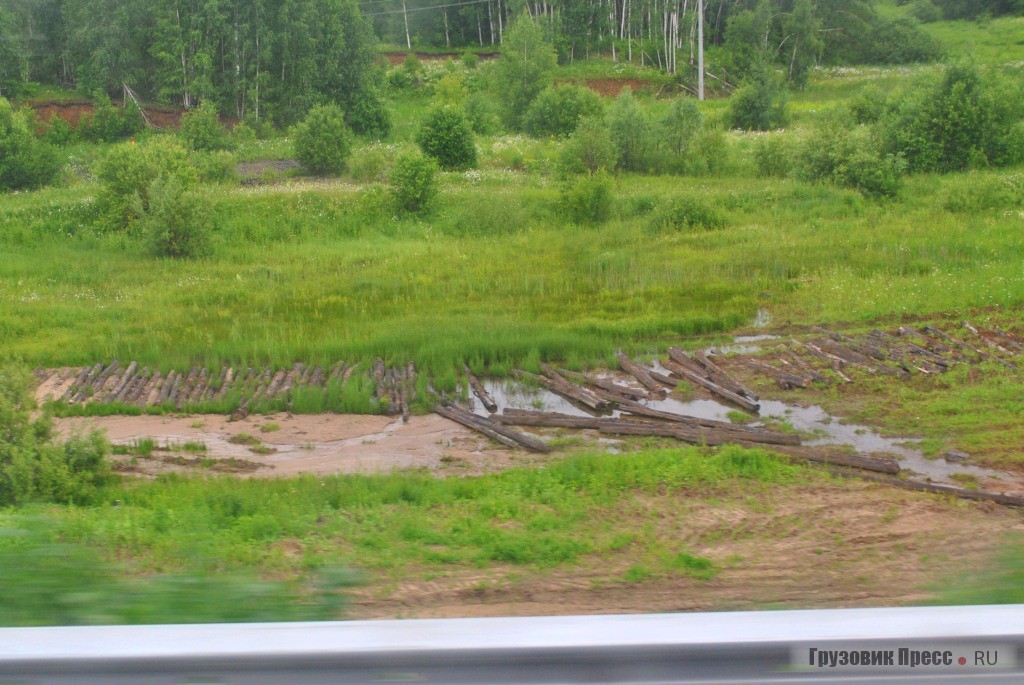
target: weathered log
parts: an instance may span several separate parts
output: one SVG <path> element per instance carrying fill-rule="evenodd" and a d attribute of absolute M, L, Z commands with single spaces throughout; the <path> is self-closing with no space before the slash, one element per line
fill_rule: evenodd
<path fill-rule="evenodd" d="M 161 386 L 160 391 L 155 401 L 156 404 L 161 405 L 168 400 L 168 398 L 176 381 L 178 374 L 173 368 L 163 380 Z"/>
<path fill-rule="evenodd" d="M 870 373 L 881 373 L 886 375 L 895 376 L 905 375 L 904 371 L 895 369 L 885 364 L 878 363 L 866 356 L 830 339 L 819 342 L 819 348 L 827 353 L 840 358 L 855 366 L 865 369 Z"/>
<path fill-rule="evenodd" d="M 386 368 L 383 360 L 378 357 L 373 361 L 372 373 L 375 385 L 375 395 L 378 400 L 383 399 L 386 393 L 385 382 L 386 384 Z"/>
<path fill-rule="evenodd" d="M 704 351 L 699 350 L 694 353 L 694 360 L 706 369 L 709 374 L 709 379 L 721 386 L 739 395 L 746 397 L 755 402 L 759 401 L 759 397 L 726 371 L 713 361 L 709 357 Z"/>
<path fill-rule="evenodd" d="M 138 388 L 141 382 L 145 381 L 148 376 L 149 371 L 148 367 L 137 369 L 122 386 L 119 391 L 114 394 L 112 401 L 119 402 L 124 402 L 128 400 L 133 392 Z"/>
<path fill-rule="evenodd" d="M 958 487 L 920 481 L 856 473 L 844 473 L 837 470 L 837 475 L 858 478 L 915 491 L 947 495 L 963 499 L 978 501 L 987 501 L 1006 506 L 1018 508 L 1024 507 L 1024 497 L 993 492 L 970 490 Z"/>
<path fill-rule="evenodd" d="M 512 425 L 585 429 L 597 429 L 602 419 L 591 417 L 583 417 L 554 412 L 546 412 L 523 410 L 510 412 L 510 408 L 506 408 L 504 414 L 492 414 L 489 418 L 497 423 L 505 425 Z"/>
<path fill-rule="evenodd" d="M 176 408 L 179 410 L 183 408 L 195 385 L 199 377 L 199 367 L 193 366 L 181 385 L 176 396 L 172 398 Z"/>
<path fill-rule="evenodd" d="M 544 376 L 540 376 L 519 370 L 515 370 L 512 374 L 518 377 L 535 383 L 595 413 L 600 413 L 607 410 L 608 402 L 599 398 L 579 387 L 570 383 L 563 378 L 559 383 Z"/>
<path fill-rule="evenodd" d="M 680 365 L 669 362 L 664 362 L 665 367 L 690 382 L 707 390 L 715 396 L 755 413 L 759 411 L 760 405 L 746 397 L 741 396 L 720 386 L 700 375 Z"/>
<path fill-rule="evenodd" d="M 137 403 L 140 406 L 144 407 L 156 404 L 166 379 L 159 370 L 155 371 L 151 380 L 147 385 L 145 391 L 141 394 Z"/>
<path fill-rule="evenodd" d="M 890 457 L 876 457 L 838 452 L 826 451 L 816 447 L 800 447 L 776 446 L 772 450 L 799 460 L 857 469 L 879 473 L 895 475 L 899 473 L 901 469 L 897 461 Z"/>
<path fill-rule="evenodd" d="M 599 424 L 599 429 L 602 433 L 613 434 L 669 437 L 693 444 L 721 445 L 730 443 L 749 444 L 800 445 L 799 436 L 758 430 L 746 431 L 741 435 L 731 431 L 697 426 L 687 426 L 615 419 L 602 419 Z"/>
<path fill-rule="evenodd" d="M 998 343 L 998 341 L 990 339 L 993 337 L 988 331 L 979 330 L 967 321 L 965 320 L 961 324 L 986 344 L 990 347 L 1005 354 L 1014 354 L 1010 350 Z"/>
<path fill-rule="evenodd" d="M 497 405 L 493 399 L 489 394 L 483 385 L 472 372 L 468 365 L 464 364 L 464 370 L 471 388 L 473 392 L 478 398 L 486 409 L 492 413 L 497 411 Z"/>
<path fill-rule="evenodd" d="M 314 387 L 320 387 L 323 385 L 324 377 L 324 370 L 320 365 L 314 368 L 307 384 Z"/>
<path fill-rule="evenodd" d="M 440 415 L 450 419 L 513 448 L 522 447 L 535 452 L 549 452 L 550 448 L 545 442 L 533 436 L 508 428 L 486 418 L 478 416 L 453 405 L 444 406 L 439 404 L 434 406 L 434 411 Z"/>
<path fill-rule="evenodd" d="M 951 343 L 960 348 L 974 352 L 981 360 L 990 360 L 995 361 L 1009 368 L 1017 368 L 1014 364 L 983 351 L 972 344 L 954 337 L 935 327 L 928 325 L 923 330 Z"/>
<path fill-rule="evenodd" d="M 92 396 L 93 392 L 93 385 L 104 371 L 104 364 L 99 363 L 94 366 L 78 389 L 70 402 L 72 404 L 80 402 Z M 115 368 L 118 363 L 116 360 L 106 369 Z"/>
<path fill-rule="evenodd" d="M 993 327 L 993 333 L 998 336 L 999 336 L 1003 343 L 1018 353 L 1024 352 L 1024 344 L 1013 335 L 997 326 Z"/>
<path fill-rule="evenodd" d="M 624 354 L 619 352 L 616 356 L 622 370 L 632 376 L 650 392 L 658 395 L 663 396 L 665 392 L 663 385 L 653 378 L 648 370 L 632 361 Z"/>
<path fill-rule="evenodd" d="M 808 377 L 796 375 L 760 362 L 754 359 L 747 359 L 746 363 L 755 369 L 768 376 L 782 389 L 787 390 L 795 388 L 806 388 L 811 384 L 812 379 Z"/>
<path fill-rule="evenodd" d="M 809 377 L 814 381 L 828 384 L 828 378 L 819 372 L 798 355 L 788 348 L 782 347 L 782 352 L 783 356 L 800 369 L 802 373 Z"/>
<path fill-rule="evenodd" d="M 191 391 L 185 401 L 185 406 L 195 406 L 204 393 L 209 382 L 209 373 L 206 367 L 202 367 L 194 385 Z"/>
<path fill-rule="evenodd" d="M 679 380 L 654 370 L 650 369 L 646 371 L 651 378 L 665 386 L 670 388 L 674 388 L 678 386 Z"/>
<path fill-rule="evenodd" d="M 417 372 L 415 364 L 413 361 L 408 361 L 406 368 L 406 379 L 408 386 L 408 391 L 407 400 L 409 404 L 415 403 L 417 398 L 416 382 L 417 376 Z"/>
<path fill-rule="evenodd" d="M 120 376 L 115 381 L 109 391 L 104 394 L 102 401 L 116 401 L 120 398 L 123 391 L 133 379 L 138 369 L 138 362 L 132 361 Z"/>
<path fill-rule="evenodd" d="M 85 379 L 89 374 L 92 367 L 83 367 L 76 376 L 74 380 L 61 397 L 59 401 L 68 402 L 76 394 L 80 386 L 84 383 Z"/>

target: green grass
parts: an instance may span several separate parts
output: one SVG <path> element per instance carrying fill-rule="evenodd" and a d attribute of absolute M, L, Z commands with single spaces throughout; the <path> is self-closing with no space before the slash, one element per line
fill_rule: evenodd
<path fill-rule="evenodd" d="M 631 511 L 645 511 L 652 496 L 680 502 L 681 494 L 738 497 L 817 477 L 812 471 L 784 463 L 766 452 L 729 447 L 711 452 L 693 447 L 616 456 L 586 454 L 547 464 L 543 469 L 523 468 L 478 477 L 439 479 L 428 473 L 246 480 L 168 476 L 149 482 L 124 482 L 105 491 L 93 506 L 0 512 L 0 526 L 11 534 L 0 536 L 0 578 L 6 591 L 0 597 L 0 623 L 10 625 L 54 621 L 68 623 L 153 620 L 220 620 L 237 616 L 241 610 L 214 597 L 218 587 L 231 598 L 264 592 L 274 600 L 264 609 L 236 620 L 286 619 L 324 613 L 321 604 L 332 598 L 316 588 L 344 566 L 377 580 L 406 578 L 459 568 L 557 569 L 597 560 L 641 559 L 657 574 L 690 577 L 699 581 L 714 577 L 717 564 L 652 531 L 647 517 L 626 515 Z M 302 599 L 307 608 L 282 609 L 283 598 Z M 190 619 L 186 609 L 200 599 L 210 603 Z M 86 560 L 85 572 L 77 575 L 69 558 Z M 109 599 L 128 587 L 132 602 Z M 18 532 L 43 524 L 44 530 L 33 537 Z M 194 601 L 181 586 L 201 586 Z M 168 583 L 177 588 L 177 596 L 164 592 Z"/>

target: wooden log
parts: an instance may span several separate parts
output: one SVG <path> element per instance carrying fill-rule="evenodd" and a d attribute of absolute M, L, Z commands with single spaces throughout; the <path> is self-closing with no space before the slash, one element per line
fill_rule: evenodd
<path fill-rule="evenodd" d="M 728 431 L 696 426 L 686 426 L 614 419 L 602 419 L 599 424 L 600 432 L 610 434 L 669 437 L 693 444 L 717 445 L 734 443 L 745 444 L 766 444 L 795 446 L 800 444 L 799 436 L 765 431 L 749 431 L 741 435 Z"/>
<path fill-rule="evenodd" d="M 935 335 L 955 345 L 960 348 L 972 351 L 982 360 L 988 360 L 995 361 L 1009 368 L 1017 368 L 1014 364 L 983 351 L 972 344 L 954 337 L 935 327 L 929 325 L 924 327 L 924 331 Z"/>
<path fill-rule="evenodd" d="M 876 362 L 868 357 L 857 352 L 844 345 L 829 339 L 819 342 L 819 348 L 826 352 L 842 359 L 853 365 L 864 369 L 871 373 L 881 373 L 885 375 L 896 376 L 905 375 L 905 372 L 897 370 L 885 364 L 880 364 Z"/>
<path fill-rule="evenodd" d="M 694 384 L 707 390 L 714 395 L 753 413 L 758 413 L 760 405 L 746 397 L 741 396 L 718 385 L 698 374 L 678 364 L 672 364 L 668 361 L 666 368 Z"/>
<path fill-rule="evenodd" d="M 91 370 L 69 403 L 73 404 L 82 401 L 92 395 L 92 389 L 94 384 L 104 371 L 106 367 L 101 363 L 97 363 Z M 107 369 L 115 368 L 118 363 L 115 359 Z"/>
<path fill-rule="evenodd" d="M 705 368 L 710 375 L 709 379 L 730 391 L 745 397 L 755 402 L 759 401 L 759 397 L 713 361 L 709 357 L 704 351 L 699 350 L 694 353 L 694 358 L 696 362 Z"/>
<path fill-rule="evenodd" d="M 809 447 L 798 447 L 774 446 L 772 450 L 799 460 L 857 469 L 879 473 L 895 475 L 899 473 L 901 469 L 897 461 L 889 457 L 875 457 L 857 454 L 850 454 L 839 452 L 824 451 L 819 448 Z"/>
<path fill-rule="evenodd" d="M 275 392 L 275 396 L 286 396 L 289 391 L 301 376 L 305 367 L 301 362 L 297 362 L 293 366 L 291 370 L 286 373 L 282 382 Z"/>
<path fill-rule="evenodd" d="M 376 358 L 373 363 L 373 367 L 372 371 L 375 384 L 375 395 L 378 400 L 380 400 L 384 398 L 386 391 L 385 385 L 386 379 L 386 369 L 383 360 L 380 358 Z"/>
<path fill-rule="evenodd" d="M 411 404 L 416 402 L 417 396 L 416 384 L 417 372 L 416 367 L 413 361 L 409 361 L 406 366 L 406 375 L 408 392 L 407 397 L 407 402 Z"/>
<path fill-rule="evenodd" d="M 803 374 L 810 378 L 814 381 L 828 384 L 828 378 L 819 372 L 798 355 L 788 348 L 781 345 L 782 355 L 793 365 L 799 368 Z"/>
<path fill-rule="evenodd" d="M 90 373 L 93 367 L 83 367 L 77 375 L 75 379 L 61 397 L 59 401 L 68 402 L 75 395 L 80 387 L 84 382 L 86 378 Z"/>
<path fill-rule="evenodd" d="M 582 382 L 594 388 L 599 388 L 605 391 L 634 401 L 646 398 L 647 393 L 641 390 L 605 379 L 597 378 L 593 376 L 582 376 Z"/>
<path fill-rule="evenodd" d="M 177 372 L 172 369 L 164 379 L 159 394 L 156 399 L 156 404 L 162 404 L 167 401 L 177 378 Z"/>
<path fill-rule="evenodd" d="M 983 491 L 976 491 L 957 487 L 926 482 L 866 474 L 837 472 L 837 475 L 849 476 L 915 491 L 946 495 L 974 501 L 987 501 L 1006 506 L 1018 508 L 1024 507 L 1024 497 Z"/>
<path fill-rule="evenodd" d="M 196 383 L 199 377 L 199 367 L 193 366 L 181 384 L 176 395 L 172 400 L 177 410 L 181 410 L 184 406 Z"/>
<path fill-rule="evenodd" d="M 962 323 L 963 326 L 980 339 L 987 345 L 992 348 L 1005 354 L 1013 354 L 1010 350 L 1002 346 L 995 340 L 991 339 L 989 332 L 980 330 L 975 327 L 967 321 L 965 319 Z"/>
<path fill-rule="evenodd" d="M 148 367 L 137 369 L 119 391 L 113 396 L 113 401 L 118 402 L 126 402 L 130 397 L 131 393 L 135 391 L 141 383 L 148 377 L 149 371 Z"/>
<path fill-rule="evenodd" d="M 468 365 L 464 364 L 464 370 L 471 388 L 474 393 L 488 411 L 493 413 L 497 411 L 497 405 L 493 399 L 486 390 L 483 385 L 472 372 Z"/>
<path fill-rule="evenodd" d="M 810 386 L 812 379 L 808 377 L 796 375 L 760 362 L 754 359 L 747 359 L 746 364 L 768 376 L 782 389 L 787 390 L 795 388 L 805 388 Z"/>
<path fill-rule="evenodd" d="M 146 389 L 139 397 L 137 404 L 144 407 L 155 404 L 163 387 L 164 383 L 166 379 L 159 370 L 155 371 L 151 380 L 147 385 Z"/>
<path fill-rule="evenodd" d="M 195 406 L 204 392 L 209 381 L 209 371 L 203 366 L 200 370 L 192 389 L 189 393 L 185 400 L 185 406 Z"/>
<path fill-rule="evenodd" d="M 649 391 L 663 396 L 665 391 L 662 385 L 652 377 L 648 370 L 632 361 L 624 354 L 619 352 L 616 356 L 622 370 L 632 376 Z"/>
<path fill-rule="evenodd" d="M 533 382 L 581 406 L 594 413 L 600 413 L 608 409 L 608 402 L 600 399 L 563 379 L 561 383 L 556 382 L 544 376 L 540 376 L 519 370 L 514 370 L 513 375 L 519 378 Z"/>
<path fill-rule="evenodd" d="M 852 379 L 845 375 L 842 370 L 846 366 L 847 362 L 840 358 L 827 353 L 812 343 L 802 343 L 794 340 L 794 343 L 804 348 L 814 356 L 829 363 L 834 372 L 846 383 L 851 383 Z"/>
<path fill-rule="evenodd" d="M 289 371 L 283 369 L 276 372 L 268 385 L 264 395 L 264 399 L 272 399 L 276 398 L 289 372 Z"/>
<path fill-rule="evenodd" d="M 648 369 L 647 372 L 651 378 L 665 386 L 670 388 L 674 388 L 678 386 L 679 380 L 670 376 L 661 373 L 652 369 Z"/>
<path fill-rule="evenodd" d="M 230 367 L 223 367 L 218 375 L 216 382 L 211 382 L 200 399 L 202 403 L 214 401 L 224 388 L 229 376 Z"/>
<path fill-rule="evenodd" d="M 614 400 L 609 401 L 588 389 L 571 382 L 561 375 L 556 369 L 545 363 L 541 362 L 539 368 L 547 379 L 560 388 L 560 394 L 582 403 L 589 407 L 598 410 L 607 409 Z"/>
<path fill-rule="evenodd" d="M 598 429 L 601 419 L 593 417 L 582 417 L 561 413 L 524 410 L 509 411 L 512 409 L 507 407 L 504 414 L 492 414 L 489 418 L 497 423 L 505 425 L 512 425 L 585 429 Z"/>
<path fill-rule="evenodd" d="M 111 388 L 103 395 L 102 401 L 117 401 L 123 391 L 128 385 L 134 377 L 138 369 L 138 362 L 132 361 L 124 370 L 121 374 L 112 384 Z"/>
<path fill-rule="evenodd" d="M 316 366 L 309 378 L 308 385 L 315 387 L 322 387 L 324 380 L 324 369 L 320 366 Z"/>
<path fill-rule="evenodd" d="M 1003 343 L 1018 353 L 1024 352 L 1024 344 L 1012 334 L 1005 331 L 996 325 L 993 329 L 993 333 L 1000 337 Z"/>
<path fill-rule="evenodd" d="M 508 428 L 486 418 L 477 416 L 463 409 L 451 405 L 445 406 L 439 404 L 434 406 L 434 411 L 440 415 L 450 419 L 513 448 L 522 447 L 535 452 L 549 452 L 550 448 L 545 442 L 533 436 Z"/>

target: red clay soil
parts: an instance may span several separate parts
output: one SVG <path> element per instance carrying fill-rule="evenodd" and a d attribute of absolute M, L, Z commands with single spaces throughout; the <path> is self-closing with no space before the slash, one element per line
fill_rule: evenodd
<path fill-rule="evenodd" d="M 81 99 L 73 100 L 33 100 L 26 103 L 33 109 L 41 121 L 49 121 L 55 117 L 59 117 L 74 127 L 78 126 L 81 120 L 92 115 L 95 108 L 89 100 Z M 168 128 L 175 129 L 180 126 L 183 110 L 179 108 L 162 106 L 146 106 L 145 113 L 151 123 L 158 128 L 164 129 Z M 124 106 L 120 102 L 114 101 L 115 106 Z"/>
<path fill-rule="evenodd" d="M 634 78 L 588 78 L 586 79 L 571 79 L 562 82 L 573 83 L 584 86 L 604 97 L 616 97 L 624 89 L 628 87 L 635 93 L 645 89 L 649 89 L 653 87 L 653 83 Z"/>

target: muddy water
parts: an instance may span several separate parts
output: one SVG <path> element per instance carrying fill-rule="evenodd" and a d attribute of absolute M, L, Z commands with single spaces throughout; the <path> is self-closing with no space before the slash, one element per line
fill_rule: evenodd
<path fill-rule="evenodd" d="M 923 477 L 942 484 L 957 485 L 952 474 L 968 474 L 981 478 L 1000 478 L 1001 474 L 991 470 L 964 464 L 950 463 L 940 459 L 929 459 L 908 444 L 916 441 L 908 438 L 889 438 L 866 426 L 845 422 L 815 405 L 805 407 L 772 400 L 762 400 L 759 419 L 747 425 L 762 426 L 765 420 L 786 422 L 799 432 L 813 437 L 805 437 L 803 444 L 810 446 L 848 446 L 863 455 L 888 455 L 898 460 L 901 468 L 912 472 L 912 477 Z M 507 407 L 557 412 L 580 416 L 592 415 L 563 398 L 544 389 L 530 388 L 514 383 L 485 380 L 484 385 L 501 409 Z M 662 400 L 645 400 L 640 403 L 655 409 L 699 418 L 730 422 L 737 409 L 712 399 L 681 400 L 670 397 Z M 633 387 L 640 387 L 622 374 L 605 373 L 600 375 Z M 472 407 L 477 414 L 486 415 L 486 411 L 477 400 Z M 617 417 L 621 412 L 609 411 L 606 416 Z M 655 361 L 650 368 L 661 369 Z"/>

